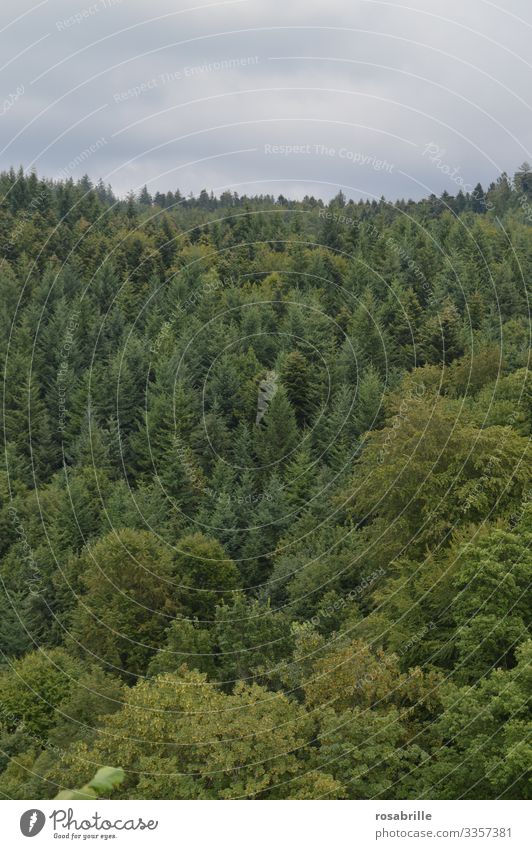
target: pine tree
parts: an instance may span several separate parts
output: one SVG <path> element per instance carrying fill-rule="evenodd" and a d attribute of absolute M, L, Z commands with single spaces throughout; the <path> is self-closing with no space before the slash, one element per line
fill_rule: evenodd
<path fill-rule="evenodd" d="M 383 418 L 383 384 L 377 371 L 371 364 L 362 375 L 358 389 L 355 405 L 354 418 L 354 423 L 356 435 L 359 436 L 369 430 L 377 429 L 381 423 Z"/>
<path fill-rule="evenodd" d="M 285 391 L 281 386 L 277 391 L 271 402 L 262 424 L 256 428 L 256 451 L 264 474 L 271 473 L 274 467 L 288 461 L 298 442 L 298 431 L 294 412 Z"/>
<path fill-rule="evenodd" d="M 296 417 L 296 421 L 299 427 L 303 427 L 309 424 L 317 407 L 318 393 L 317 382 L 312 373 L 311 367 L 304 356 L 300 351 L 293 351 L 285 357 L 281 371 L 281 380 Z"/>
<path fill-rule="evenodd" d="M 443 304 L 437 314 L 428 319 L 422 331 L 421 353 L 424 361 L 428 363 L 442 363 L 449 364 L 463 353 L 464 347 L 462 341 L 462 330 L 460 316 L 456 307 L 451 300 L 447 299 Z"/>

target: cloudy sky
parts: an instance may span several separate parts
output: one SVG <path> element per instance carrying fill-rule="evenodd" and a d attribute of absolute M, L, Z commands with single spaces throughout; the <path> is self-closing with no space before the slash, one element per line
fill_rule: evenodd
<path fill-rule="evenodd" d="M 0 21 L 2 100 L 0 104 L 0 168 L 22 165 L 54 178 L 63 175 L 101 177 L 121 195 L 146 183 L 151 191 L 180 188 L 182 192 L 232 189 L 240 192 L 331 197 L 340 187 L 349 197 L 415 197 L 492 181 L 504 170 L 513 173 L 523 160 L 531 160 L 532 8 L 529 0 L 233 0 L 226 2 L 183 0 L 1 0 Z"/>

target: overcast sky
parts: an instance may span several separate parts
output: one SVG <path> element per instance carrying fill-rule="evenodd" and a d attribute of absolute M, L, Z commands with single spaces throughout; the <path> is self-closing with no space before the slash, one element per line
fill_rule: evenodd
<path fill-rule="evenodd" d="M 239 0 L 219 3 L 196 0 L 0 0 L 0 32 L 2 95 L 0 106 L 0 168 L 22 165 L 52 177 L 88 174 L 94 180 L 101 177 L 121 195 L 146 183 L 151 191 L 180 188 L 183 193 L 211 190 L 331 197 L 340 187 L 348 197 L 417 197 L 493 180 L 505 169 L 512 174 L 524 159 L 531 160 L 532 10 L 530 0 L 288 0 Z"/>

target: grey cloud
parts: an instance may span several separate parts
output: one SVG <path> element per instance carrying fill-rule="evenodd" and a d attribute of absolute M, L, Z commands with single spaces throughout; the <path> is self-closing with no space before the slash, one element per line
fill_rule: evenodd
<path fill-rule="evenodd" d="M 56 177 L 85 151 L 92 150 L 71 173 L 109 180 L 120 194 L 147 183 L 152 190 L 180 187 L 183 192 L 234 185 L 240 191 L 331 196 L 340 188 L 352 196 L 420 197 L 427 190 L 456 192 L 458 183 L 448 173 L 458 173 L 466 183 L 486 182 L 530 157 L 530 68 L 526 60 L 531 27 L 527 0 L 510 0 L 502 10 L 486 0 L 409 0 L 408 4 L 385 2 L 247 0 L 243 3 L 227 4 L 135 0 L 51 1 L 41 4 L 4 1 L 0 37 L 3 61 L 1 122 L 0 167 L 35 162 L 39 172 Z M 437 161 L 422 153 L 431 141 L 441 152 Z M 292 153 L 266 152 L 269 147 L 300 148 Z"/>

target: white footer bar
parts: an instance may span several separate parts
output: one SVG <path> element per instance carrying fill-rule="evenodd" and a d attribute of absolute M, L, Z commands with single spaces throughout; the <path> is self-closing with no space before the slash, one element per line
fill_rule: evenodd
<path fill-rule="evenodd" d="M 248 801 L 110 801 L 82 802 L 44 801 L 10 801 L 1 801 L 2 843 L 5 847 L 32 846 L 37 847 L 84 845 L 127 847 L 185 847 L 191 849 L 222 846 L 232 849 L 362 849 L 369 846 L 422 848 L 427 847 L 479 847 L 529 849 L 532 845 L 529 803 L 514 801 L 441 801 L 419 802 L 343 801 L 288 801 L 270 802 Z"/>

